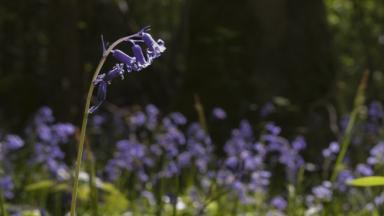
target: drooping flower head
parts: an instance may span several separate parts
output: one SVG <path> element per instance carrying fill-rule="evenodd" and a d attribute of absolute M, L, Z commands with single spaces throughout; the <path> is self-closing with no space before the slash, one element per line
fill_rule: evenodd
<path fill-rule="evenodd" d="M 133 71 L 140 71 L 146 68 L 152 63 L 154 59 L 159 57 L 166 49 L 165 45 L 163 40 L 159 39 L 157 41 L 148 33 L 149 27 L 145 27 L 127 41 L 131 48 L 132 56 L 118 49 L 111 50 L 112 56 L 119 62 L 109 72 L 98 75 L 96 79 L 93 84 L 98 87 L 97 96 L 97 103 L 89 109 L 89 113 L 94 113 L 102 104 L 106 99 L 107 90 L 108 84 L 111 84 L 112 80 L 118 77 L 124 78 L 124 75 Z M 105 55 L 106 50 L 103 39 L 103 55 Z M 143 49 L 144 45 L 147 49 Z"/>

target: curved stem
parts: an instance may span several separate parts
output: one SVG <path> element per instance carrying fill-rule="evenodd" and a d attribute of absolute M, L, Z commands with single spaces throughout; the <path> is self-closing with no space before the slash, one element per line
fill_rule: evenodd
<path fill-rule="evenodd" d="M 126 41 L 134 37 L 138 37 L 140 33 L 137 33 L 132 35 L 118 39 L 104 52 L 102 57 L 96 69 L 91 82 L 88 92 L 84 109 L 81 130 L 77 156 L 75 167 L 75 171 L 73 187 L 72 192 L 72 199 L 71 203 L 70 216 L 75 216 L 76 209 L 76 205 L 78 189 L 79 179 L 79 175 L 83 154 L 85 137 L 88 118 L 89 113 L 88 113 L 90 106 L 94 88 L 94 84 L 93 83 L 96 79 L 100 72 L 102 67 L 104 64 L 109 54 L 111 53 L 112 49 L 122 42 Z"/>

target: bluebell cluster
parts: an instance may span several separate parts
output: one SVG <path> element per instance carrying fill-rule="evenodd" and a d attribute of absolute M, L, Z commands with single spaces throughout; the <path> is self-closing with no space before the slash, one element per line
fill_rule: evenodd
<path fill-rule="evenodd" d="M 283 135 L 285 131 L 276 123 L 267 120 L 255 125 L 246 119 L 241 120 L 236 128 L 231 130 L 229 136 L 220 149 L 220 143 L 214 143 L 208 131 L 197 122 L 191 122 L 180 112 L 164 114 L 155 106 L 150 104 L 143 108 L 117 109 L 112 113 L 99 113 L 92 115 L 90 121 L 89 140 L 96 155 L 98 168 L 97 179 L 98 187 L 107 181 L 117 185 L 128 184 L 130 196 L 138 196 L 131 199 L 147 200 L 144 202 L 154 207 L 159 201 L 180 206 L 191 205 L 196 209 L 197 214 L 204 214 L 210 200 L 224 193 L 227 201 L 236 200 L 242 205 L 254 205 L 263 201 L 268 208 L 266 215 L 284 215 L 288 208 L 288 191 L 282 191 L 271 186 L 276 184 L 276 178 L 291 186 L 300 185 L 304 178 L 311 178 L 311 184 L 303 186 L 300 197 L 306 206 L 306 215 L 318 214 L 340 193 L 356 196 L 363 193 L 350 187 L 347 182 L 357 177 L 374 175 L 384 167 L 384 142 L 380 141 L 382 136 L 383 118 L 381 103 L 375 102 L 367 106 L 364 121 L 357 123 L 354 133 L 366 135 L 355 140 L 354 146 L 363 141 L 367 157 L 355 159 L 351 153 L 343 163 L 343 167 L 334 182 L 327 181 L 340 148 L 338 141 L 332 141 L 313 158 L 306 158 L 304 153 L 310 144 L 303 135 L 293 135 L 288 138 Z M 51 109 L 43 106 L 33 117 L 22 135 L 0 133 L 0 158 L 2 162 L 0 169 L 0 187 L 6 200 L 14 200 L 16 189 L 23 188 L 21 175 L 14 167 L 22 151 L 29 153 L 30 157 L 25 162 L 28 168 L 56 182 L 70 182 L 69 161 L 63 150 L 74 140 L 76 129 L 72 124 L 56 122 Z M 210 121 L 224 123 L 230 114 L 220 107 L 213 107 L 208 124 L 210 130 Z M 373 196 L 360 207 L 371 211 L 374 206 L 384 203 L 384 192 Z M 344 131 L 348 118 L 342 118 L 340 131 Z M 271 104 L 266 106 L 265 115 L 272 111 Z M 89 176 L 84 176 L 85 181 L 89 181 Z M 162 195 L 158 194 L 161 187 Z"/>
<path fill-rule="evenodd" d="M 196 123 L 190 125 L 184 129 L 187 123 L 187 119 L 180 113 L 176 112 L 160 118 L 158 109 L 152 105 L 148 105 L 144 111 L 139 111 L 132 113 L 127 119 L 128 123 L 123 131 L 127 131 L 130 139 L 117 140 L 116 145 L 116 151 L 113 158 L 109 160 L 106 166 L 105 172 L 109 180 L 114 180 L 121 176 L 124 171 L 137 173 L 136 177 L 143 183 L 156 184 L 161 178 L 171 178 L 179 175 L 183 169 L 190 168 L 195 165 L 200 173 L 205 173 L 212 156 L 213 147 L 210 139 L 200 126 Z"/>
<path fill-rule="evenodd" d="M 75 131 L 75 126 L 70 123 L 54 123 L 55 119 L 52 110 L 48 107 L 41 107 L 37 112 L 34 117 L 32 122 L 27 128 L 27 134 L 30 136 L 35 137 L 33 145 L 34 149 L 34 153 L 30 160 L 31 160 L 32 164 L 39 165 L 48 170 L 51 176 L 56 179 L 61 180 L 69 179 L 70 177 L 69 169 L 64 160 L 65 155 L 60 146 L 69 142 L 73 138 Z"/>
<path fill-rule="evenodd" d="M 149 27 L 146 27 L 139 32 L 136 36 L 126 41 L 131 45 L 131 49 L 132 55 L 127 54 L 121 50 L 117 49 L 113 49 L 111 52 L 113 56 L 118 62 L 112 69 L 105 73 L 100 74 L 93 83 L 98 89 L 97 93 L 97 97 L 98 103 L 94 106 L 89 109 L 89 113 L 92 113 L 96 111 L 106 99 L 108 85 L 116 78 L 121 77 L 122 80 L 126 74 L 135 71 L 141 71 L 147 67 L 166 50 L 166 48 L 163 40 L 160 39 L 156 40 L 148 33 Z M 143 50 L 141 44 L 146 45 L 146 49 Z M 104 53 L 106 49 L 103 41 L 103 47 Z"/>
<path fill-rule="evenodd" d="M 23 147 L 25 143 L 23 139 L 19 136 L 14 134 L 10 134 L 4 135 L 0 134 L 0 162 L 1 160 L 0 169 L 0 188 L 3 192 L 3 196 L 7 199 L 10 199 L 14 197 L 13 188 L 14 190 L 14 183 L 12 178 L 13 170 L 13 163 L 15 160 L 14 154 L 21 148 Z"/>

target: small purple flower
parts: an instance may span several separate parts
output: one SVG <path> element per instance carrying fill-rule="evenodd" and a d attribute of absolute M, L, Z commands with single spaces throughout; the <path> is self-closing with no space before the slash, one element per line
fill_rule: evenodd
<path fill-rule="evenodd" d="M 97 104 L 93 106 L 89 109 L 89 113 L 91 114 L 95 112 L 103 103 L 106 99 L 107 89 L 108 83 L 104 81 L 99 81 L 101 82 L 98 82 L 97 100 L 98 101 Z"/>
<path fill-rule="evenodd" d="M 300 151 L 306 148 L 306 143 L 304 137 L 300 136 L 299 136 L 294 139 L 296 140 L 293 140 L 292 144 L 292 148 L 296 151 Z"/>
<path fill-rule="evenodd" d="M 312 190 L 313 195 L 318 199 L 324 201 L 330 201 L 332 198 L 333 193 L 331 187 L 332 186 L 330 182 L 326 181 L 324 181 L 321 185 L 314 187 Z"/>
<path fill-rule="evenodd" d="M 371 176 L 373 175 L 373 171 L 371 167 L 365 164 L 358 164 L 356 170 L 360 175 L 365 176 Z"/>
<path fill-rule="evenodd" d="M 150 34 L 143 32 L 142 35 L 144 42 L 147 45 L 148 49 L 148 56 L 150 56 L 150 58 L 156 58 L 160 56 L 166 49 L 166 48 L 164 45 L 164 41 L 160 39 L 156 41 L 154 40 Z"/>
<path fill-rule="evenodd" d="M 379 164 L 383 164 L 384 162 L 384 142 L 381 142 L 376 145 L 370 150 L 370 156 L 367 160 L 367 163 L 371 165 Z"/>
<path fill-rule="evenodd" d="M 226 118 L 227 116 L 227 115 L 224 109 L 223 109 L 219 107 L 215 107 L 212 112 L 214 117 L 215 118 L 219 120 L 222 120 Z"/>
<path fill-rule="evenodd" d="M 329 148 L 332 153 L 338 153 L 340 148 L 338 143 L 336 142 L 331 142 Z"/>
<path fill-rule="evenodd" d="M 112 80 L 118 77 L 121 77 L 119 78 L 124 79 L 124 69 L 122 64 L 117 64 L 109 71 L 108 72 L 103 79 L 105 82 L 110 83 L 111 83 Z"/>
<path fill-rule="evenodd" d="M 376 206 L 382 206 L 384 202 L 384 194 L 380 194 L 382 195 L 377 196 L 374 198 L 374 202 Z"/>
<path fill-rule="evenodd" d="M 268 122 L 265 126 L 266 130 L 270 133 L 274 135 L 279 135 L 281 131 L 281 128 L 275 125 L 275 123 L 271 122 L 269 124 Z"/>
<path fill-rule="evenodd" d="M 329 148 L 323 149 L 322 154 L 324 158 L 332 158 L 339 152 L 339 148 L 340 148 L 338 143 L 336 142 L 331 142 L 329 146 L 327 147 Z"/>
<path fill-rule="evenodd" d="M 120 62 L 124 64 L 125 64 L 126 67 L 128 72 L 130 72 L 135 68 L 134 64 L 135 62 L 135 58 L 128 55 L 120 50 L 116 49 L 115 49 L 111 51 L 112 55 Z"/>
<path fill-rule="evenodd" d="M 92 126 L 96 128 L 100 128 L 106 121 L 106 118 L 104 116 L 100 115 L 93 115 L 92 119 L 91 120 Z"/>
<path fill-rule="evenodd" d="M 381 103 L 377 101 L 374 101 L 370 103 L 368 107 L 368 113 L 369 117 L 373 119 L 373 120 L 377 120 L 383 118 L 384 116 L 384 112 L 383 107 Z"/>
<path fill-rule="evenodd" d="M 38 125 L 42 124 L 51 123 L 54 121 L 53 113 L 51 109 L 49 107 L 45 106 L 41 108 L 37 111 L 37 113 L 34 118 L 35 124 Z"/>
<path fill-rule="evenodd" d="M 146 106 L 146 112 L 149 118 L 154 118 L 154 119 L 158 117 L 159 113 L 159 112 L 158 108 L 154 105 L 152 104 L 150 104 Z"/>
<path fill-rule="evenodd" d="M 253 137 L 253 132 L 252 127 L 249 121 L 247 120 L 243 120 L 240 122 L 239 131 L 244 138 L 248 139 L 252 139 Z"/>
<path fill-rule="evenodd" d="M 12 177 L 8 175 L 9 176 L 6 176 L 0 177 L 0 187 L 2 191 L 5 198 L 8 199 L 12 199 L 14 195 L 13 191 L 14 187 L 13 180 L 12 182 Z"/>
<path fill-rule="evenodd" d="M 184 125 L 188 122 L 187 121 L 186 117 L 182 114 L 178 112 L 173 112 L 175 113 L 171 113 L 170 116 L 170 117 L 176 125 Z"/>
<path fill-rule="evenodd" d="M 269 102 L 265 104 L 261 107 L 260 112 L 260 116 L 262 117 L 266 117 L 272 113 L 276 111 L 276 109 L 274 105 L 272 104 L 274 103 Z"/>
<path fill-rule="evenodd" d="M 347 182 L 353 179 L 354 179 L 354 177 L 351 171 L 347 170 L 343 170 L 338 174 L 336 182 L 336 188 L 341 191 L 344 192 L 347 190 Z"/>
<path fill-rule="evenodd" d="M 130 118 L 130 122 L 133 126 L 138 127 L 143 126 L 145 124 L 146 120 L 146 115 L 142 112 L 141 111 L 134 113 Z"/>
<path fill-rule="evenodd" d="M 59 123 L 54 125 L 53 126 L 53 131 L 54 131 L 56 136 L 59 141 L 64 143 L 67 142 L 70 136 L 74 135 L 75 131 L 75 126 L 69 123 Z"/>
<path fill-rule="evenodd" d="M 225 162 L 226 166 L 231 169 L 236 169 L 238 165 L 239 162 L 237 158 L 233 156 L 228 158 L 227 158 Z"/>
<path fill-rule="evenodd" d="M 277 196 L 273 198 L 270 203 L 272 203 L 270 204 L 276 208 L 276 209 L 283 210 L 287 207 L 287 202 L 284 198 L 280 196 Z"/>
<path fill-rule="evenodd" d="M 134 45 L 132 45 L 132 51 L 135 57 L 138 68 L 137 70 L 139 71 L 145 68 L 151 64 L 150 59 L 146 60 L 144 56 L 143 51 L 140 45 L 137 44 L 132 41 L 130 42 Z"/>
<path fill-rule="evenodd" d="M 23 147 L 24 143 L 24 142 L 19 136 L 11 134 L 12 135 L 7 135 L 5 138 L 5 148 L 9 150 L 15 150 L 20 148 Z"/>

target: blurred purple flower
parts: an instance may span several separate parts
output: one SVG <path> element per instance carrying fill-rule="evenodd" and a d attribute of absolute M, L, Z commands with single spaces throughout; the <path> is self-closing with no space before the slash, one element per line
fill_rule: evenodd
<path fill-rule="evenodd" d="M 213 113 L 213 117 L 219 120 L 222 120 L 226 118 L 227 116 L 227 115 L 224 109 L 223 109 L 219 107 L 215 107 L 212 112 Z"/>
<path fill-rule="evenodd" d="M 356 170 L 360 175 L 365 176 L 371 176 L 373 175 L 373 171 L 371 167 L 365 164 L 358 164 L 356 168 Z"/>
<path fill-rule="evenodd" d="M 270 122 L 266 124 L 265 127 L 267 131 L 273 135 L 279 135 L 281 131 L 281 128 L 277 126 L 276 125 L 275 123 L 271 122 Z"/>
<path fill-rule="evenodd" d="M 3 193 L 3 196 L 7 199 L 12 199 L 14 196 L 13 190 L 14 188 L 14 184 L 11 176 L 7 175 L 7 176 L 0 177 L 0 187 Z"/>
<path fill-rule="evenodd" d="M 295 138 L 292 142 L 292 147 L 296 152 L 297 150 L 297 152 L 302 150 L 306 148 L 306 142 L 303 136 L 299 136 Z"/>
<path fill-rule="evenodd" d="M 260 112 L 260 116 L 264 118 L 265 117 L 266 117 L 272 113 L 276 111 L 276 109 L 274 105 L 272 104 L 274 103 L 269 102 L 265 104 L 261 107 Z"/>
<path fill-rule="evenodd" d="M 317 186 L 312 189 L 312 194 L 313 192 L 314 197 L 322 201 L 330 201 L 332 198 L 333 193 L 332 190 L 332 185 L 330 182 L 326 181 L 324 181 L 321 185 Z"/>
<path fill-rule="evenodd" d="M 36 125 L 52 123 L 54 120 L 53 112 L 49 107 L 45 106 L 43 107 L 41 107 L 37 112 L 34 117 L 34 122 Z"/>
<path fill-rule="evenodd" d="M 7 135 L 5 138 L 5 149 L 8 150 L 15 150 L 20 148 L 23 147 L 24 143 L 24 142 L 18 135 L 10 134 L 12 135 Z"/>
<path fill-rule="evenodd" d="M 176 125 L 184 125 L 188 122 L 187 121 L 186 117 L 182 114 L 178 112 L 173 112 L 175 113 L 171 113 L 169 116 Z"/>
<path fill-rule="evenodd" d="M 368 107 L 368 116 L 373 120 L 378 120 L 383 118 L 384 116 L 384 112 L 382 104 L 378 101 L 374 101 L 370 103 Z"/>
<path fill-rule="evenodd" d="M 355 178 L 350 170 L 342 170 L 338 175 L 336 181 L 336 188 L 341 191 L 344 192 L 346 191 L 347 187 L 347 182 Z"/>
<path fill-rule="evenodd" d="M 277 196 L 273 198 L 270 203 L 271 203 L 271 205 L 277 209 L 282 210 L 284 210 L 287 206 L 287 202 L 284 198 L 280 196 Z"/>

